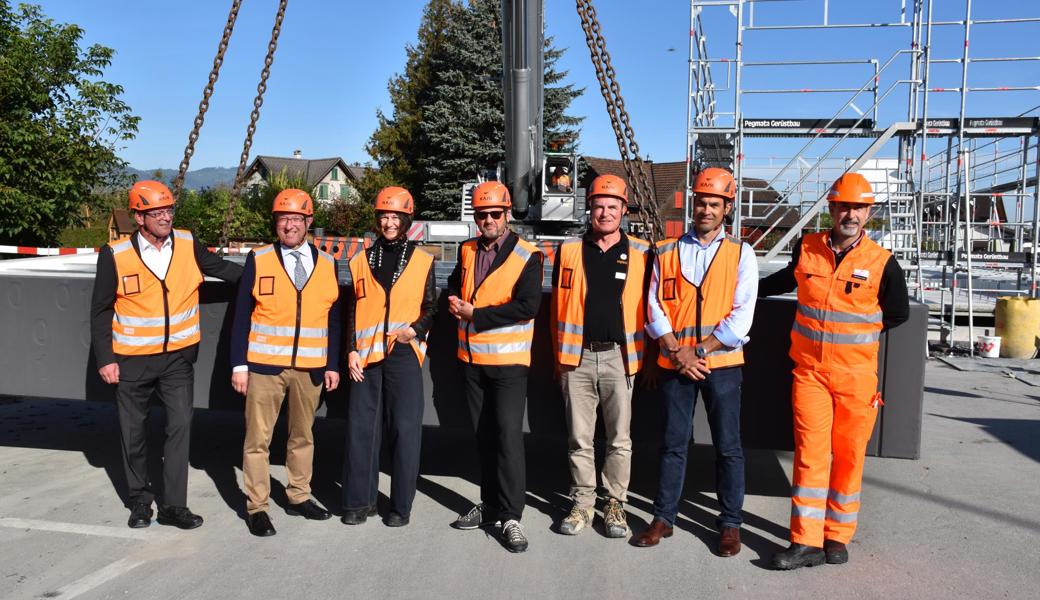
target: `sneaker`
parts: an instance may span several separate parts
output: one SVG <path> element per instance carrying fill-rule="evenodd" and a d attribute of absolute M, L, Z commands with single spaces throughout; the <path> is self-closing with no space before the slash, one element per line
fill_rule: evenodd
<path fill-rule="evenodd" d="M 519 522 L 511 519 L 505 522 L 502 528 L 502 536 L 506 549 L 514 553 L 521 553 L 526 551 L 528 547 L 528 541 Z"/>
<path fill-rule="evenodd" d="M 593 518 L 593 510 L 582 508 L 575 504 L 572 507 L 567 517 L 563 519 L 559 527 L 559 533 L 566 535 L 576 535 L 582 531 L 585 527 L 591 525 Z"/>
<path fill-rule="evenodd" d="M 621 538 L 626 537 L 629 533 L 629 528 L 627 522 L 627 517 L 622 503 L 615 499 L 610 499 L 604 511 L 604 516 L 605 528 L 607 537 L 614 538 Z"/>
<path fill-rule="evenodd" d="M 459 516 L 450 526 L 460 530 L 470 530 L 493 525 L 498 526 L 500 522 L 495 520 L 488 514 L 489 512 L 483 503 L 474 506 L 468 513 Z"/>

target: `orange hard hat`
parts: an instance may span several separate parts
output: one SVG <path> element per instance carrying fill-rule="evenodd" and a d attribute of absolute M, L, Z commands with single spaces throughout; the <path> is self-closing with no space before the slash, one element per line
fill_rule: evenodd
<path fill-rule="evenodd" d="M 473 190 L 473 195 L 472 206 L 474 210 L 478 210 L 495 207 L 506 208 L 511 207 L 511 200 L 509 192 L 507 188 L 503 183 L 496 181 L 489 181 L 478 184 Z"/>
<path fill-rule="evenodd" d="M 377 195 L 375 201 L 375 211 L 389 211 L 412 215 L 414 211 L 414 203 L 412 195 L 405 188 L 394 186 L 382 188 Z"/>
<path fill-rule="evenodd" d="M 827 194 L 827 201 L 832 202 L 842 202 L 858 204 L 874 204 L 874 193 L 868 181 L 860 174 L 853 172 L 843 174 L 833 183 Z"/>
<path fill-rule="evenodd" d="M 310 196 L 305 191 L 297 189 L 285 189 L 278 193 L 274 200 L 272 208 L 272 213 L 276 213 L 280 212 L 301 214 L 307 216 L 313 216 L 313 202 Z"/>
<path fill-rule="evenodd" d="M 693 186 L 693 193 L 720 196 L 732 200 L 735 196 L 735 190 L 736 186 L 734 178 L 731 172 L 722 168 L 710 167 L 704 169 L 698 173 Z"/>
<path fill-rule="evenodd" d="M 129 209 L 136 211 L 147 211 L 152 209 L 173 206 L 175 201 L 171 192 L 165 185 L 157 181 L 146 180 L 135 183 L 132 187 L 129 193 Z"/>
<path fill-rule="evenodd" d="M 622 178 L 611 174 L 597 176 L 593 181 L 588 194 L 590 202 L 597 196 L 604 196 L 613 197 L 622 200 L 626 205 L 628 201 L 627 188 L 627 184 Z"/>

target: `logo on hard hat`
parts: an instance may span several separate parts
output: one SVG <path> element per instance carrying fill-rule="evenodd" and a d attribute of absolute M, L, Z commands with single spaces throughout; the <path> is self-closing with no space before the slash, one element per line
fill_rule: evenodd
<path fill-rule="evenodd" d="M 138 194 L 142 205 L 147 206 L 149 205 L 149 203 L 143 194 Z"/>

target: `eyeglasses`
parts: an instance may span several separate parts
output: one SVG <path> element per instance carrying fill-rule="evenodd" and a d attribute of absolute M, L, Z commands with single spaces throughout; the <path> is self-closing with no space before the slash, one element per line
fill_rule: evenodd
<path fill-rule="evenodd" d="M 300 224 L 305 223 L 306 217 L 302 215 L 281 215 L 276 218 L 276 223 L 287 223 Z"/>
<path fill-rule="evenodd" d="M 478 221 L 483 221 L 489 217 L 494 220 L 497 220 L 503 217 L 504 211 L 502 210 L 491 210 L 487 211 L 481 211 L 475 212 L 475 219 Z"/>
<path fill-rule="evenodd" d="M 171 207 L 172 208 L 167 208 L 157 209 L 151 210 L 144 213 L 145 217 L 151 217 L 157 219 L 167 217 L 173 217 L 175 213 L 175 208 Z"/>

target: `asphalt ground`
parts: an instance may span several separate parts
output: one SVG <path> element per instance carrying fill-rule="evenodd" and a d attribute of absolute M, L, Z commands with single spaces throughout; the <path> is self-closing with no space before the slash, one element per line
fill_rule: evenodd
<path fill-rule="evenodd" d="M 100 403 L 0 397 L 0 598 L 446 598 L 1031 598 L 1037 598 L 1040 581 L 1040 389 L 998 374 L 961 372 L 930 359 L 927 368 L 921 460 L 867 458 L 859 532 L 850 547 L 850 563 L 779 572 L 768 570 L 769 557 L 787 544 L 791 453 L 748 449 L 743 552 L 729 559 L 715 556 L 713 457 L 711 447 L 693 447 L 676 535 L 652 549 L 635 548 L 625 540 L 605 538 L 599 516 L 593 529 L 573 538 L 556 534 L 554 525 L 568 510 L 565 446 L 561 440 L 527 437 L 529 500 L 523 522 L 531 544 L 527 554 L 509 554 L 491 531 L 455 531 L 448 524 L 477 497 L 475 444 L 467 433 L 426 429 L 419 491 L 409 526 L 392 530 L 375 518 L 360 526 L 343 526 L 338 519 L 313 523 L 284 513 L 284 423 L 276 432 L 272 461 L 274 538 L 253 538 L 246 530 L 240 470 L 244 420 L 239 412 L 195 411 L 188 502 L 206 521 L 202 528 L 186 532 L 154 523 L 148 529 L 128 530 L 114 406 Z M 316 425 L 317 448 L 314 496 L 337 513 L 344 426 L 338 419 L 322 419 Z M 637 532 L 648 524 L 656 480 L 656 447 L 635 447 L 629 522 Z M 160 410 L 152 418 L 153 448 L 162 441 Z M 390 489 L 386 472 L 379 483 L 382 494 Z"/>

